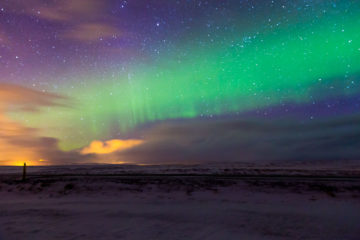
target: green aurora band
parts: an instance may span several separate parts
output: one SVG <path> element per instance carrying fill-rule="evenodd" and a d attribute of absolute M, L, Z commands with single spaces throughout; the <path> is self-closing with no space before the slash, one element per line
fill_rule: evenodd
<path fill-rule="evenodd" d="M 280 104 L 284 102 L 310 102 L 313 92 L 312 87 L 322 81 L 338 77 L 342 79 L 360 72 L 360 16 L 356 9 L 346 14 L 330 15 L 316 21 L 301 22 L 271 31 L 265 31 L 254 34 L 249 38 L 240 38 L 235 35 L 223 37 L 227 41 L 208 43 L 203 47 L 185 44 L 170 53 L 165 53 L 155 62 L 139 62 L 131 66 L 127 73 L 120 72 L 114 76 L 78 76 L 73 82 L 62 85 L 59 93 L 74 97 L 75 108 L 50 108 L 40 115 L 27 117 L 30 126 L 43 126 L 46 118 L 46 134 L 61 139 L 61 149 L 68 150 L 81 147 L 93 140 L 111 138 L 115 130 L 124 135 L 137 126 L 151 121 L 181 118 L 189 118 L 237 113 L 257 108 Z M 87 78 L 93 84 L 81 85 L 81 78 Z M 355 94 L 355 90 L 348 90 L 340 94 Z M 69 138 L 69 132 L 76 136 Z M 59 124 L 66 127 L 56 128 Z"/>

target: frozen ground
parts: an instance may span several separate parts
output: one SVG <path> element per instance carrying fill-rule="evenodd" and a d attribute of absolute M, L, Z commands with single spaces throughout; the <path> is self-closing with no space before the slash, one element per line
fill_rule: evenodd
<path fill-rule="evenodd" d="M 358 240 L 360 235 L 360 184 L 359 175 L 356 170 L 346 171 L 307 171 L 236 169 L 221 170 L 194 168 L 190 171 L 187 167 L 169 167 L 167 172 L 172 175 L 161 175 L 164 171 L 154 167 L 150 168 L 123 167 L 121 171 L 117 168 L 106 166 L 72 167 L 29 169 L 30 175 L 25 183 L 19 180 L 18 168 L 0 168 L 1 177 L 0 184 L 0 239 L 8 240 L 21 239 L 42 240 L 65 239 L 160 239 L 226 239 L 295 239 Z M 157 175 L 147 175 L 143 173 L 157 173 Z"/>

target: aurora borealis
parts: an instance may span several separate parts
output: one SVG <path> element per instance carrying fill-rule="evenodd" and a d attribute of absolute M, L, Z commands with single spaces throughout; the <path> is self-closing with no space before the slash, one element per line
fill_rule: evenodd
<path fill-rule="evenodd" d="M 55 163 L 76 162 L 85 156 L 78 151 L 92 143 L 102 141 L 120 141 L 124 140 L 145 142 L 127 152 L 109 157 L 110 162 L 126 162 L 130 157 L 134 163 L 138 157 L 145 164 L 147 160 L 141 155 L 151 155 L 170 163 L 175 153 L 177 162 L 201 161 L 208 158 L 209 148 L 218 150 L 213 153 L 228 152 L 230 161 L 241 155 L 246 161 L 261 158 L 253 155 L 257 147 L 239 150 L 239 146 L 247 146 L 257 138 L 272 142 L 263 149 L 271 159 L 278 159 L 281 151 L 289 159 L 317 159 L 330 158 L 336 160 L 357 158 L 357 140 L 349 144 L 340 140 L 352 132 L 356 136 L 359 130 L 354 124 L 359 110 L 360 34 L 360 3 L 356 1 L 285 0 L 261 1 L 257 0 L 223 1 L 164 1 L 66 0 L 62 1 L 22 0 L 0 1 L 0 83 L 28 88 L 29 94 L 49 94 L 53 100 L 35 101 L 31 106 L 35 111 L 24 108 L 24 103 L 0 97 L 1 115 L 7 122 L 25 129 L 36 129 L 36 133 L 16 135 L 16 141 L 10 141 L 9 134 L 3 133 L 0 137 L 4 145 L 22 146 L 35 154 L 34 161 L 41 159 Z M 334 152 L 308 154 L 307 142 L 320 143 L 325 138 L 324 130 L 336 141 L 324 144 L 335 144 Z M 22 138 L 50 140 L 54 152 L 42 155 L 37 146 L 23 144 Z M 283 140 L 290 137 L 305 153 L 295 156 L 291 149 L 282 150 Z M 304 129 L 312 129 L 313 135 L 303 136 Z M 281 128 L 279 132 L 269 134 L 271 128 Z M 248 122 L 262 127 L 246 128 Z M 12 160 L 2 157 L 0 161 L 6 163 Z M 334 127 L 322 129 L 334 121 Z M 55 151 L 58 160 L 51 159 Z"/>

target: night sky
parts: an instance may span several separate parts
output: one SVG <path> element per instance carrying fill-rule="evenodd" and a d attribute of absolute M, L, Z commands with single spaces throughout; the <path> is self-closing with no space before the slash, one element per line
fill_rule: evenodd
<path fill-rule="evenodd" d="M 233 0 L 184 0 L 180 1 L 158 0 L 0 0 L 0 164 L 21 164 L 25 161 L 32 165 L 82 163 L 137 163 L 148 164 L 161 163 L 246 162 L 253 163 L 338 162 L 357 161 L 360 157 L 360 24 L 360 2 L 355 0 Z"/>

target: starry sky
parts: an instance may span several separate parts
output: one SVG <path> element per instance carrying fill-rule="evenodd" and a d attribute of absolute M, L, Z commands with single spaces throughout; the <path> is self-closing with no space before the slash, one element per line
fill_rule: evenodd
<path fill-rule="evenodd" d="M 19 164 L 26 161 L 34 165 L 100 162 L 105 163 L 187 163 L 210 162 L 300 162 L 333 161 L 339 163 L 358 160 L 360 156 L 360 126 L 358 126 L 360 101 L 360 2 L 353 0 L 222 0 L 145 0 L 1 0 L 0 5 L 0 139 L 0 164 Z"/>

